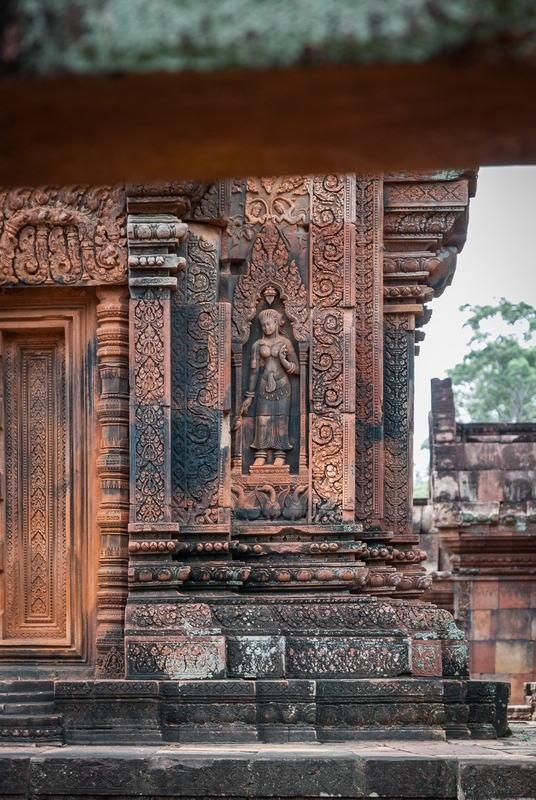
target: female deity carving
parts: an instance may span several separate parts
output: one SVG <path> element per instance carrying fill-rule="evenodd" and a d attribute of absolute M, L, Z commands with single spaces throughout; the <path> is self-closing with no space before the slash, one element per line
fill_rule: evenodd
<path fill-rule="evenodd" d="M 289 426 L 291 395 L 291 386 L 288 374 L 299 374 L 299 364 L 291 341 L 281 333 L 284 322 L 282 315 L 276 309 L 268 308 L 259 313 L 258 318 L 263 334 L 262 338 L 255 341 L 252 347 L 249 382 L 240 414 L 245 416 L 256 396 L 255 431 L 251 447 L 255 452 L 254 466 L 261 466 L 266 463 L 269 451 L 273 451 L 273 466 L 284 466 L 287 452 L 292 449 L 289 439 Z"/>

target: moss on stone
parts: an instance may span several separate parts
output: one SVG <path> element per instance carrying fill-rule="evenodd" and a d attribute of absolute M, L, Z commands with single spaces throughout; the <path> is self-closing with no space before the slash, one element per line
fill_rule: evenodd
<path fill-rule="evenodd" d="M 496 53 L 523 56 L 536 45 L 536 9 L 533 0 L 12 0 L 11 27 L 16 29 L 18 45 L 15 57 L 9 56 L 21 72 L 42 75 L 61 72 L 86 73 L 107 73 L 119 71 L 194 70 L 217 70 L 235 67 L 262 68 L 314 63 L 427 61 L 484 43 Z"/>

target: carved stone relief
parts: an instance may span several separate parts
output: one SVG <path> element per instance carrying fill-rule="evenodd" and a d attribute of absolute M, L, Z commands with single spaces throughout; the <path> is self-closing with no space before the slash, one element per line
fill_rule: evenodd
<path fill-rule="evenodd" d="M 67 542 L 66 495 L 66 416 L 65 343 L 62 335 L 32 334 L 10 334 L 5 337 L 5 360 L 6 388 L 5 405 L 7 502 L 6 507 L 6 601 L 11 610 L 7 618 L 5 637 L 9 639 L 65 639 L 67 635 L 67 586 L 66 563 Z"/>
<path fill-rule="evenodd" d="M 23 284 L 32 285 L 100 284 L 126 282 L 125 200 L 123 187 L 101 187 L 73 186 L 69 187 L 43 187 L 36 189 L 0 189 L 0 284 L 7 285 Z"/>
<path fill-rule="evenodd" d="M 100 302 L 97 308 L 99 325 L 97 330 L 99 369 L 101 381 L 101 394 L 98 406 L 98 415 L 102 430 L 101 449 L 97 467 L 101 482 L 102 496 L 98 516 L 101 533 L 100 561 L 98 575 L 99 585 L 96 673 L 99 678 L 122 678 L 125 672 L 124 655 L 124 609 L 128 593 L 129 450 L 128 327 L 128 289 L 124 287 L 101 287 L 96 291 Z"/>
<path fill-rule="evenodd" d="M 218 236 L 211 235 L 210 230 L 205 231 L 205 236 L 197 234 L 192 225 L 185 244 L 186 267 L 179 277 L 178 287 L 171 300 L 172 389 L 172 497 L 173 519 L 187 526 L 228 525 L 228 503 L 224 498 L 223 454 L 220 445 L 222 434 L 223 412 L 228 405 L 228 369 L 225 362 L 228 358 L 230 321 L 228 303 L 218 303 L 219 268 L 218 259 Z"/>
<path fill-rule="evenodd" d="M 83 633 L 94 618 L 92 608 L 83 605 L 84 594 L 94 583 L 97 565 L 91 556 L 88 491 L 83 488 L 78 476 L 87 474 L 89 456 L 87 423 L 92 417 L 93 400 L 88 391 L 92 379 L 88 376 L 86 354 L 92 349 L 88 339 L 92 300 L 85 291 L 68 289 L 64 300 L 56 289 L 49 297 L 40 290 L 38 296 L 43 308 L 29 308 L 24 294 L 4 294 L 0 299 L 0 342 L 2 362 L 0 440 L 3 481 L 0 493 L 1 611 L 3 617 L 0 644 L 3 661 L 25 657 L 44 659 L 54 654 L 81 661 L 91 656 L 93 644 L 83 642 Z M 73 392 L 75 375 L 78 390 Z"/>

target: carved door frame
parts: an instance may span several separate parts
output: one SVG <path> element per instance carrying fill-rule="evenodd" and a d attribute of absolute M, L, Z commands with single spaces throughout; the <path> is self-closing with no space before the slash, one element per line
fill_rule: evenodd
<path fill-rule="evenodd" d="M 94 646 L 94 635 L 87 635 L 95 626 L 94 615 L 98 553 L 96 546 L 98 538 L 94 529 L 99 493 L 92 491 L 95 459 L 94 367 L 93 358 L 95 327 L 94 298 L 84 290 L 51 290 L 26 290 L 18 296 L 7 292 L 0 298 L 0 335 L 2 342 L 2 356 L 5 337 L 12 333 L 22 336 L 26 330 L 30 335 L 29 341 L 44 334 L 53 335 L 64 343 L 65 385 L 65 471 L 64 557 L 60 557 L 55 569 L 64 568 L 64 573 L 55 585 L 48 588 L 51 604 L 58 603 L 63 618 L 55 634 L 38 637 L 38 625 L 33 636 L 31 626 L 22 626 L 23 636 L 9 636 L 3 612 L 0 627 L 0 656 L 6 665 L 33 658 L 41 664 L 36 669 L 47 668 L 46 662 L 52 660 L 61 668 L 56 659 L 86 663 L 93 658 L 90 651 Z M 9 567 L 8 537 L 23 536 L 21 523 L 18 531 L 6 529 L 6 508 L 9 501 L 4 482 L 0 511 L 0 537 L 3 544 L 3 568 Z M 1 591 L 0 595 L 1 611 L 5 612 L 7 574 L 3 571 L 0 575 Z M 4 467 L 6 454 L 4 422 L 4 404 L 2 409 L 0 454 Z M 21 597 L 23 577 L 19 568 L 14 588 Z M 3 395 L 6 386 L 5 361 L 2 357 L 1 387 Z M 56 542 L 61 520 L 53 523 L 53 537 Z M 61 436 L 61 431 L 53 430 L 52 436 Z M 21 509 L 21 490 L 17 489 Z M 62 596 L 53 595 L 58 590 Z"/>

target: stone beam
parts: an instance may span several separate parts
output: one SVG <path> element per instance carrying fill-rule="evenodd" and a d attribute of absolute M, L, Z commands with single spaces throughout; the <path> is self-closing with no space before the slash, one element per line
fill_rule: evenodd
<path fill-rule="evenodd" d="M 536 66 L 525 61 L 458 60 L 421 64 L 391 65 L 331 65 L 252 71 L 202 72 L 35 79 L 5 79 L 0 82 L 0 184 L 100 183 L 172 179 L 178 177 L 210 178 L 241 175 L 424 170 L 451 165 L 536 163 Z M 172 97 L 180 98 L 180 103 L 169 103 Z"/>

